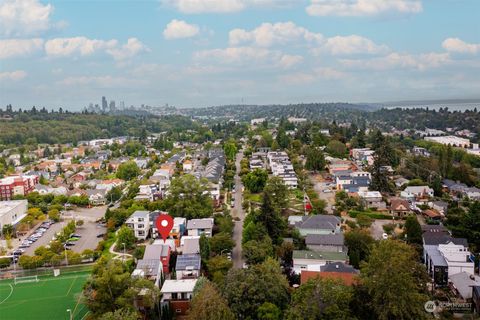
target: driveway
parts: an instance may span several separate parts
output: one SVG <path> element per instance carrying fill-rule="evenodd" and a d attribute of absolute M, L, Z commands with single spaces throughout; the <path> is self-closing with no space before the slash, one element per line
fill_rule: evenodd
<path fill-rule="evenodd" d="M 320 176 L 322 175 L 312 175 L 311 174 L 310 179 L 313 184 L 314 189 L 317 193 L 319 195 L 319 199 L 320 199 L 325 201 L 327 205 L 325 209 L 327 213 L 332 214 L 333 214 L 333 210 L 332 207 L 335 203 L 335 191 L 331 189 L 332 188 L 327 185 L 328 183 Z M 326 193 L 325 190 L 330 190 Z"/>
<path fill-rule="evenodd" d="M 393 223 L 396 221 L 388 219 L 386 220 L 385 220 L 375 219 L 370 228 L 370 232 L 373 238 L 377 240 L 381 240 L 382 238 L 383 233 L 385 233 L 383 226 L 387 224 Z"/>
<path fill-rule="evenodd" d="M 232 214 L 233 218 L 237 217 L 241 220 L 235 222 L 233 235 L 233 239 L 236 244 L 232 252 L 233 267 L 238 268 L 242 268 L 244 262 L 242 254 L 242 242 L 243 222 L 245 217 L 245 213 L 242 207 L 243 197 L 243 191 L 242 193 L 243 186 L 239 173 L 241 169 L 240 162 L 243 158 L 243 152 L 241 151 L 237 154 L 236 161 L 235 190 L 234 199 L 235 206 L 232 210 Z"/>

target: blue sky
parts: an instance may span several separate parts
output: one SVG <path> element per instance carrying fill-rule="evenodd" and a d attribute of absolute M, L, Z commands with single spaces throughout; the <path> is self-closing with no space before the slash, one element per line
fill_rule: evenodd
<path fill-rule="evenodd" d="M 476 0 L 170 0 L 148 1 L 78 1 L 0 0 L 0 107 L 9 103 L 19 107 L 41 106 L 79 110 L 91 103 L 100 103 L 101 96 L 130 105 L 146 104 L 156 106 L 167 104 L 184 107 L 245 103 L 259 104 L 338 101 L 369 102 L 421 99 L 480 98 L 480 1 Z"/>

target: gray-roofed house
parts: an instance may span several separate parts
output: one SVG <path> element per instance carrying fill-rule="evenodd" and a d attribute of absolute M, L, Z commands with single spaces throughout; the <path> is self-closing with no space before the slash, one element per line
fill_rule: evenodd
<path fill-rule="evenodd" d="M 142 259 L 137 261 L 137 265 L 135 269 L 132 274 L 132 277 L 137 277 L 144 278 L 150 280 L 154 282 L 156 286 L 159 286 L 159 281 L 160 283 L 163 267 L 160 260 L 156 259 Z"/>
<path fill-rule="evenodd" d="M 296 226 L 302 236 L 306 236 L 308 234 L 329 234 L 340 233 L 341 231 L 340 227 L 341 221 L 339 217 L 331 215 L 312 215 L 310 216 L 304 216 L 301 222 L 297 223 Z"/>
<path fill-rule="evenodd" d="M 176 275 L 177 279 L 197 279 L 200 275 L 201 262 L 201 258 L 199 254 L 184 254 L 177 256 L 176 266 L 175 271 L 176 269 Z"/>
<path fill-rule="evenodd" d="M 473 275 L 466 272 L 461 272 L 450 276 L 449 281 L 451 285 L 458 293 L 463 300 L 467 300 L 471 299 L 473 294 L 472 287 L 476 286 L 480 286 L 480 277 L 477 275 Z"/>
<path fill-rule="evenodd" d="M 348 260 L 348 255 L 344 252 L 319 252 L 307 250 L 293 250 L 293 269 L 296 274 L 300 274 L 302 270 L 315 271 L 320 271 L 321 267 L 329 263 L 338 262 L 342 262 L 346 263 Z"/>
<path fill-rule="evenodd" d="M 308 234 L 305 238 L 305 243 L 308 249 L 313 251 L 317 251 L 322 252 L 320 251 L 335 252 L 345 252 L 346 248 L 344 242 L 344 236 L 341 232 L 336 234 Z"/>
<path fill-rule="evenodd" d="M 187 225 L 188 235 L 191 236 L 200 236 L 203 234 L 207 237 L 211 237 L 212 235 L 212 231 L 214 223 L 214 219 L 212 218 L 205 218 L 203 219 L 194 219 L 188 220 Z"/>
<path fill-rule="evenodd" d="M 171 250 L 169 245 L 167 244 L 155 244 L 155 243 L 146 246 L 143 258 L 145 260 L 156 260 L 160 261 L 162 265 L 163 271 L 165 274 L 169 272 L 169 268 L 170 252 Z"/>
<path fill-rule="evenodd" d="M 196 254 L 200 253 L 199 237 L 194 237 L 186 236 L 184 240 L 181 242 L 183 242 L 183 246 L 182 253 L 185 254 Z"/>

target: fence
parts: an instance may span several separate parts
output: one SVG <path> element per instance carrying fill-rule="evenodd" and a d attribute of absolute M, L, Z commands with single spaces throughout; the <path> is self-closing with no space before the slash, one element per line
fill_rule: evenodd
<path fill-rule="evenodd" d="M 0 279 L 10 279 L 15 277 L 32 276 L 53 276 L 53 269 L 60 269 L 60 275 L 72 273 L 87 272 L 92 270 L 94 264 L 92 263 L 90 264 L 74 265 L 70 266 L 56 267 L 44 267 L 33 269 L 26 269 L 12 270 L 0 272 Z"/>

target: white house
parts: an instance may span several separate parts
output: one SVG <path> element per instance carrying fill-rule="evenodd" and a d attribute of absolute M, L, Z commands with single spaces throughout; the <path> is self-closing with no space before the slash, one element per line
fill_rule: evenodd
<path fill-rule="evenodd" d="M 428 197 L 433 197 L 434 195 L 434 190 L 431 188 L 427 186 L 408 186 L 405 190 L 400 193 L 401 197 L 408 200 L 415 199 L 420 199 Z"/>
<path fill-rule="evenodd" d="M 212 235 L 212 231 L 214 223 L 214 219 L 212 218 L 205 218 L 203 219 L 194 219 L 188 220 L 187 225 L 188 235 L 191 236 L 200 236 L 203 234 L 207 237 L 211 237 Z"/>
<path fill-rule="evenodd" d="M 150 215 L 148 211 L 136 211 L 127 219 L 126 224 L 128 227 L 134 230 L 135 237 L 140 240 L 144 240 L 147 238 L 150 228 L 150 223 L 149 219 Z"/>
<path fill-rule="evenodd" d="M 346 263 L 348 259 L 346 252 L 311 251 L 307 250 L 293 250 L 293 269 L 296 274 L 300 274 L 302 270 L 315 271 L 320 271 L 320 267 L 324 266 L 329 263 L 340 262 Z"/>

